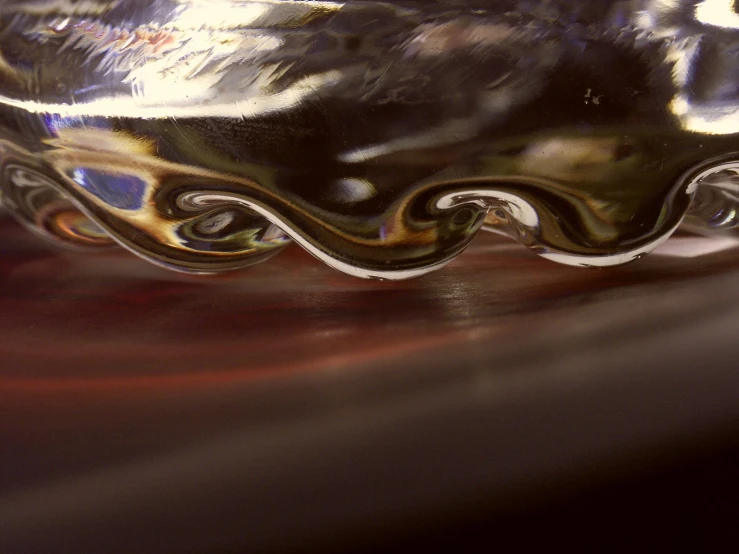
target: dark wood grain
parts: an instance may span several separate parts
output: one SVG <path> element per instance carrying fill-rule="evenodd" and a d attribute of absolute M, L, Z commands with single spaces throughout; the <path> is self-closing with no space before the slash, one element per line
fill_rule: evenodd
<path fill-rule="evenodd" d="M 555 482 L 579 487 L 609 479 L 615 471 L 645 467 L 707 440 L 725 441 L 739 420 L 739 376 L 735 336 L 739 325 L 739 248 L 690 258 L 658 253 L 626 267 L 600 271 L 568 268 L 536 258 L 524 249 L 492 235 L 480 237 L 464 255 L 441 272 L 411 282 L 385 283 L 356 280 L 331 271 L 296 248 L 248 270 L 216 278 L 189 277 L 154 268 L 121 250 L 97 255 L 55 251 L 6 219 L 0 222 L 0 552 L 202 552 L 284 550 L 346 537 L 347 544 L 454 513 L 463 513 L 481 499 L 500 510 L 524 493 L 545 496 Z"/>

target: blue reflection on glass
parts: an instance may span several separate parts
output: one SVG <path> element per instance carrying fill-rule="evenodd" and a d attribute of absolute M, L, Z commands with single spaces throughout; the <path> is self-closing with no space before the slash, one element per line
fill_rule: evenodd
<path fill-rule="evenodd" d="M 139 210 L 143 205 L 143 200 L 147 185 L 145 181 L 135 176 L 129 175 L 117 175 L 87 168 L 77 168 L 72 173 L 72 178 L 74 182 L 112 207 L 125 210 Z"/>

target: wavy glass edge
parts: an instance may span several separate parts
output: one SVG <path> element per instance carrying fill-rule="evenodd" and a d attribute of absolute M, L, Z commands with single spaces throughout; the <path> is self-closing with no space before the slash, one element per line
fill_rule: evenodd
<path fill-rule="evenodd" d="M 481 229 L 504 233 L 549 260 L 576 266 L 605 267 L 627 263 L 651 252 L 681 226 L 700 233 L 732 235 L 735 229 L 739 158 L 735 152 L 739 90 L 731 44 L 739 44 L 739 15 L 724 1 L 665 3 L 603 1 L 597 9 L 568 0 L 541 5 L 510 0 L 491 7 L 477 2 L 333 2 L 214 0 L 206 9 L 196 0 L 137 0 L 39 3 L 10 1 L 0 8 L 0 185 L 2 205 L 35 233 L 70 247 L 89 250 L 119 244 L 149 261 L 174 270 L 213 274 L 265 261 L 292 241 L 335 269 L 363 278 L 406 279 L 439 269 L 460 254 Z"/>

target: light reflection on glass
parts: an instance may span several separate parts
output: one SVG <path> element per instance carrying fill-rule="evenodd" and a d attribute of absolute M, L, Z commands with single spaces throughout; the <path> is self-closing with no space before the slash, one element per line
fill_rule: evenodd
<path fill-rule="evenodd" d="M 240 268 L 269 258 L 292 240 L 334 268 L 361 277 L 392 279 L 415 277 L 444 266 L 463 251 L 481 228 L 503 233 L 553 261 L 580 266 L 612 266 L 638 259 L 664 242 L 684 220 L 688 228 L 726 233 L 735 222 L 734 193 L 721 184 L 739 163 L 734 135 L 739 129 L 739 20 L 734 1 L 611 1 L 598 4 L 561 0 L 544 3 L 525 1 L 437 3 L 244 0 L 164 0 L 37 2 L 11 0 L 0 5 L 0 142 L 3 203 L 25 224 L 65 243 L 100 245 L 101 233 L 155 264 L 186 272 L 207 273 Z M 71 210 L 80 215 L 48 226 L 43 218 Z M 34 186 L 23 186 L 23 174 L 34 175 Z"/>

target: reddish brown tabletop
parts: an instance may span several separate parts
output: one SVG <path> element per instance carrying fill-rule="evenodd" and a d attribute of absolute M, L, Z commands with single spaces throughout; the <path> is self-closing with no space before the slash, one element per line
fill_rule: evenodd
<path fill-rule="evenodd" d="M 0 219 L 0 552 L 222 552 L 280 550 L 387 535 L 464 510 L 481 500 L 494 511 L 522 494 L 538 494 L 557 482 L 582 487 L 631 468 L 654 464 L 703 443 L 728 441 L 739 421 L 739 249 L 725 245 L 716 252 L 694 236 L 674 239 L 665 250 L 625 267 L 606 270 L 574 269 L 544 261 L 502 238 L 485 235 L 445 270 L 411 282 L 385 283 L 357 280 L 332 271 L 294 247 L 260 266 L 226 276 L 206 278 L 178 275 L 150 266 L 124 251 L 84 254 L 56 251 L 7 219 Z"/>

